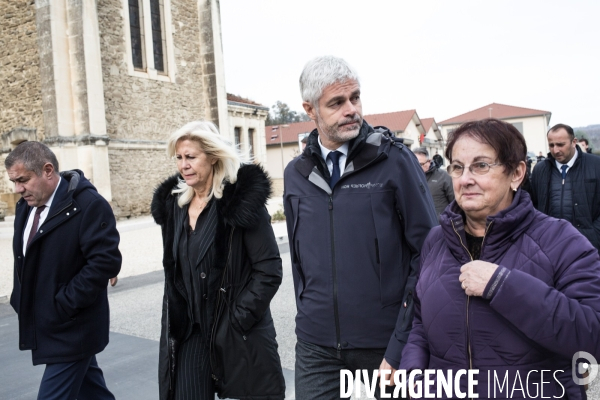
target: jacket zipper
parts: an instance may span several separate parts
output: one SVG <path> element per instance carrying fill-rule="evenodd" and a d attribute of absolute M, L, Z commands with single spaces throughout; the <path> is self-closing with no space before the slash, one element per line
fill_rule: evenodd
<path fill-rule="evenodd" d="M 330 219 L 330 237 L 331 243 L 332 265 L 333 289 L 333 296 L 334 314 L 336 333 L 336 339 L 337 355 L 339 359 L 341 356 L 341 347 L 339 315 L 338 304 L 337 275 L 335 256 L 334 234 L 333 223 L 333 192 L 329 196 L 329 202 L 328 206 Z M 342 173 L 339 180 L 359 171 L 376 162 L 383 157 L 383 153 L 382 153 L 361 168 L 350 172 L 347 174 Z"/>
<path fill-rule="evenodd" d="M 215 310 L 215 316 L 213 319 L 213 326 L 211 331 L 210 348 L 209 361 L 210 359 L 211 369 L 213 372 L 212 376 L 213 380 L 218 381 L 218 377 L 214 373 L 215 369 L 214 356 L 214 344 L 216 332 L 218 324 L 221 314 L 221 308 L 222 298 L 226 293 L 226 289 L 224 288 L 225 278 L 231 255 L 232 244 L 232 240 L 235 228 L 236 227 L 232 227 L 229 242 L 229 246 L 227 260 L 224 269 L 219 291 L 216 305 Z M 243 340 L 246 340 L 245 336 Z"/>
<path fill-rule="evenodd" d="M 472 354 L 471 344 L 470 339 L 469 312 L 470 298 L 472 296 L 467 296 L 466 309 L 466 329 L 468 357 L 468 361 L 469 369 L 473 369 Z M 474 261 L 472 255 L 464 244 L 460 235 L 456 230 L 454 225 L 454 221 L 452 221 L 452 225 L 453 229 L 459 238 L 460 242 L 462 246 L 470 257 L 471 261 Z M 482 241 L 482 245 L 481 249 L 480 256 L 483 251 L 483 248 L 486 235 L 493 222 L 490 222 L 487 226 Z"/>
<path fill-rule="evenodd" d="M 341 356 L 341 348 L 340 329 L 339 316 L 338 301 L 337 278 L 337 272 L 335 256 L 334 234 L 333 221 L 333 199 L 331 194 L 329 197 L 329 204 L 330 228 L 331 251 L 332 259 L 332 266 L 333 288 L 333 300 L 336 335 L 337 355 L 339 359 Z"/>
<path fill-rule="evenodd" d="M 562 179 L 561 193 L 560 204 L 560 218 L 563 219 L 564 219 L 563 205 L 564 198 L 565 180 L 566 179 Z M 573 199 L 572 202 L 573 204 Z"/>

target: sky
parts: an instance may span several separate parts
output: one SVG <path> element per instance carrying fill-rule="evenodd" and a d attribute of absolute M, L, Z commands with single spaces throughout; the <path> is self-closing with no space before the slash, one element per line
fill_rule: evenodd
<path fill-rule="evenodd" d="M 269 107 L 279 100 L 288 104 L 292 110 L 303 111 L 297 80 L 306 62 L 319 55 L 332 55 L 346 59 L 358 72 L 361 82 L 361 94 L 364 115 L 415 109 L 420 118 L 435 118 L 438 122 L 484 106 L 493 102 L 552 112 L 550 124 L 564 123 L 577 127 L 600 123 L 600 1 L 500 0 L 375 0 L 363 1 L 341 0 L 220 0 L 226 91 L 250 99 Z"/>

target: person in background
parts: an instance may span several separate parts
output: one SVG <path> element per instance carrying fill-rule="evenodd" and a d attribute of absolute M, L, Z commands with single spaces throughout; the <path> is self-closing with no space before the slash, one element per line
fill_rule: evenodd
<path fill-rule="evenodd" d="M 590 241 L 595 248 L 600 249 L 600 182 L 600 158 L 582 151 L 577 144 L 572 127 L 562 124 L 557 124 L 548 131 L 547 136 L 550 154 L 543 162 L 539 162 L 534 168 L 531 177 L 531 196 L 535 208 L 544 213 L 557 218 L 566 219 Z"/>
<path fill-rule="evenodd" d="M 198 121 L 187 124 L 172 134 L 167 143 L 167 154 L 176 160 L 178 172 L 159 185 L 152 200 L 151 211 L 156 222 L 161 226 L 164 246 L 163 266 L 165 271 L 165 286 L 159 356 L 159 399 L 214 400 L 216 391 L 220 398 L 249 398 L 284 399 L 285 383 L 277 349 L 276 334 L 269 306 L 282 281 L 282 263 L 265 204 L 271 192 L 271 181 L 259 165 L 243 163 L 239 152 L 221 135 L 211 122 Z"/>
<path fill-rule="evenodd" d="M 589 143 L 587 139 L 583 138 L 580 138 L 577 143 L 578 143 L 583 152 L 590 154 L 592 153 L 592 149 L 589 147 Z"/>
<path fill-rule="evenodd" d="M 438 217 L 443 211 L 454 199 L 454 192 L 452 186 L 452 181 L 447 172 L 440 169 L 436 162 L 430 159 L 428 151 L 424 147 L 420 147 L 413 150 L 425 175 Z"/>
<path fill-rule="evenodd" d="M 519 391 L 513 391 L 510 383 L 494 394 L 494 398 L 519 398 L 536 397 L 535 393 L 554 398 L 585 399 L 584 387 L 575 383 L 572 374 L 572 359 L 581 350 L 600 360 L 600 271 L 600 260 L 597 250 L 567 221 L 555 219 L 536 210 L 527 192 L 521 189 L 525 176 L 526 144 L 522 134 L 510 124 L 495 119 L 464 123 L 449 135 L 446 156 L 450 161 L 448 172 L 452 178 L 456 201 L 441 214 L 440 226 L 432 229 L 422 249 L 420 276 L 416 288 L 414 325 L 403 353 L 400 367 L 408 371 L 430 369 L 456 372 L 465 368 L 478 370 L 476 392 L 480 398 L 489 398 L 495 377 L 521 383 Z M 466 393 L 467 379 L 461 379 L 460 388 Z"/>
<path fill-rule="evenodd" d="M 546 158 L 543 154 L 542 151 L 540 151 L 537 157 L 537 158 L 536 162 L 539 163 L 539 162 L 544 160 Z"/>
<path fill-rule="evenodd" d="M 6 156 L 5 165 L 9 178 L 15 185 L 15 191 L 22 196 L 16 205 L 13 243 L 14 265 L 14 285 L 10 302 L 19 317 L 19 350 L 31 350 L 33 365 L 46 364 L 37 399 L 115 399 L 106 385 L 102 371 L 96 362 L 96 354 L 102 352 L 109 342 L 109 307 L 107 295 L 107 281 L 120 272 L 122 257 L 118 248 L 120 239 L 113 212 L 109 204 L 79 170 L 59 172 L 58 160 L 53 152 L 45 145 L 39 142 L 27 141 L 18 145 Z"/>

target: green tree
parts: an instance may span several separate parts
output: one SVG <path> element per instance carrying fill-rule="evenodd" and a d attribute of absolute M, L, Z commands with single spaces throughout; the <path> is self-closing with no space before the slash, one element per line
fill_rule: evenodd
<path fill-rule="evenodd" d="M 280 101 L 277 101 L 275 105 L 272 106 L 266 121 L 266 126 L 281 124 L 299 122 L 311 120 L 310 119 L 307 114 L 303 113 L 304 112 L 298 113 L 290 109 L 290 108 L 287 104 Z"/>

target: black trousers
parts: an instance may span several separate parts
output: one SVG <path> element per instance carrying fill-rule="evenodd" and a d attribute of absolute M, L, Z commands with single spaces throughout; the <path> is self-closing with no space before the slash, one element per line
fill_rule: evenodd
<path fill-rule="evenodd" d="M 175 400 L 215 400 L 215 391 L 214 382 L 211 376 L 211 372 L 209 352 L 209 339 L 202 335 L 197 325 L 194 325 L 193 331 L 190 337 L 180 345 L 178 352 L 178 359 L 176 369 Z"/>
<path fill-rule="evenodd" d="M 47 364 L 43 376 L 38 395 L 38 400 L 68 400 L 81 399 L 104 400 L 114 400 L 115 398 L 106 386 L 102 371 L 98 366 L 95 355 L 81 360 L 73 362 Z"/>
<path fill-rule="evenodd" d="M 295 381 L 295 388 L 296 400 L 308 400 L 321 399 L 325 400 L 340 399 L 340 370 L 347 369 L 354 374 L 355 370 L 368 370 L 371 377 L 373 370 L 378 369 L 384 357 L 385 349 L 356 349 L 342 350 L 338 353 L 336 349 L 308 343 L 298 339 L 296 346 Z M 377 380 L 377 388 L 375 392 L 375 398 L 380 400 L 379 380 Z M 394 388 L 388 388 L 385 393 L 392 393 Z M 368 398 L 363 391 L 360 398 Z"/>

